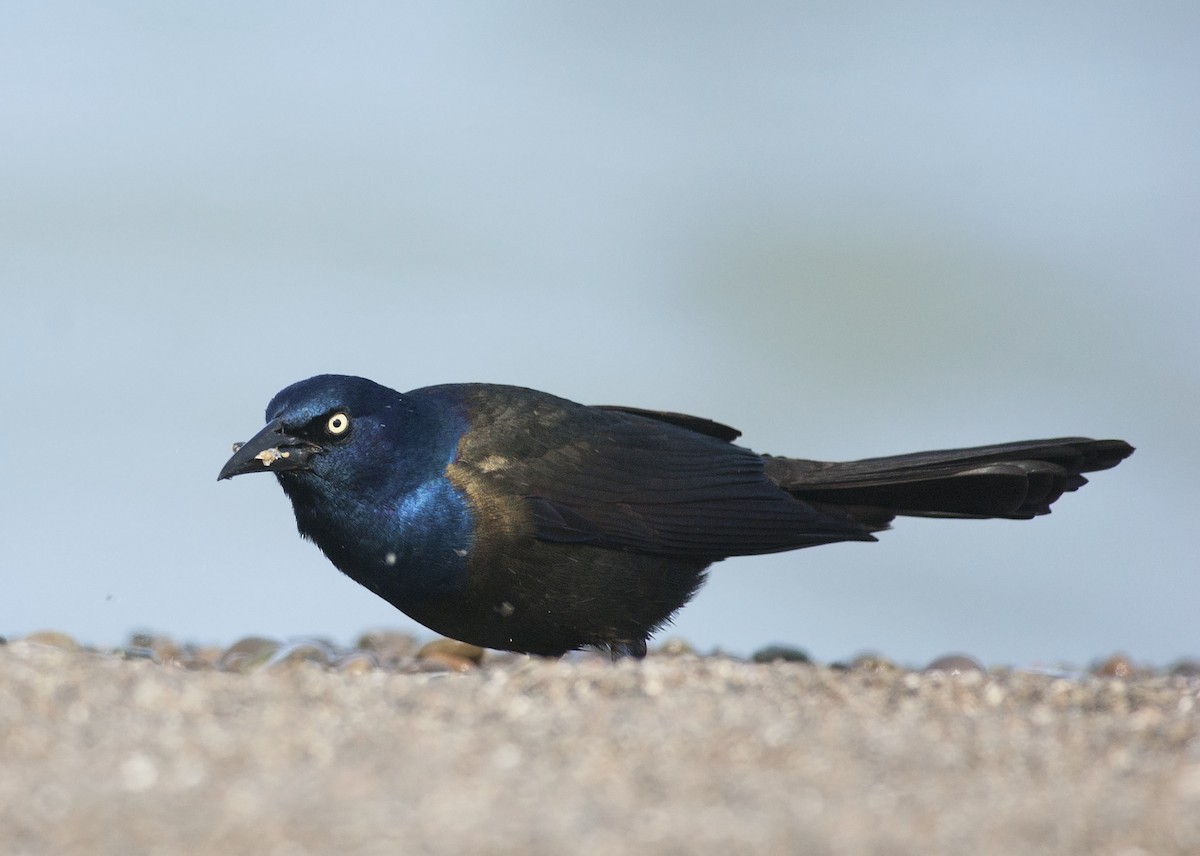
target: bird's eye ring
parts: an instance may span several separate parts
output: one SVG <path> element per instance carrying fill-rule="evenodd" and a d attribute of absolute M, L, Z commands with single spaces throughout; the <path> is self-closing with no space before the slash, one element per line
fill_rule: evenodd
<path fill-rule="evenodd" d="M 326 431 L 332 436 L 340 436 L 345 434 L 349 428 L 350 422 L 349 416 L 345 413 L 341 412 L 336 412 L 330 416 L 326 423 Z"/>

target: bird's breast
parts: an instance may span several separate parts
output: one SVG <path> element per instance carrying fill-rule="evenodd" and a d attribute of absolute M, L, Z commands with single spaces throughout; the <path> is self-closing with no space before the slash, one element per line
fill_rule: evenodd
<path fill-rule="evenodd" d="M 364 586 L 403 609 L 405 605 L 454 593 L 466 586 L 469 558 L 475 539 L 475 517 L 464 494 L 443 476 L 428 480 L 394 498 L 324 497 L 312 503 L 294 501 L 301 532 L 314 541 L 338 568 Z"/>

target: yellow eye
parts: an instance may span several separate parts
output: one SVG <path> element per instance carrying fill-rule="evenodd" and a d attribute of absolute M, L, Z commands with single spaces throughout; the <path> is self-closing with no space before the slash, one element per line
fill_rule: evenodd
<path fill-rule="evenodd" d="M 329 434 L 333 436 L 339 436 L 344 434 L 348 429 L 350 424 L 350 420 L 348 415 L 342 412 L 337 412 L 330 416 L 326 424 L 326 429 Z"/>

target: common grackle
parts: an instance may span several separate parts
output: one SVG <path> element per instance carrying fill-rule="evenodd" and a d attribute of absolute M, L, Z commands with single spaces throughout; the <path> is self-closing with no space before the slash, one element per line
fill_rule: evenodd
<path fill-rule="evenodd" d="M 1061 494 L 1084 485 L 1083 473 L 1112 467 L 1134 451 L 1125 441 L 1067 438 L 938 451 L 837 463 L 760 455 L 732 443 L 740 432 L 719 423 L 687 415 L 630 408 L 584 406 L 531 389 L 487 384 L 440 385 L 402 394 L 357 376 L 320 375 L 285 388 L 267 405 L 267 426 L 235 451 L 218 478 L 273 471 L 292 503 L 301 535 L 315 542 L 337 568 L 421 623 L 442 634 L 486 647 L 554 656 L 586 645 L 608 649 L 615 656 L 644 656 L 647 639 L 695 594 L 711 563 L 733 555 L 770 553 L 841 541 L 869 541 L 896 516 L 1027 519 L 1047 512 Z"/>

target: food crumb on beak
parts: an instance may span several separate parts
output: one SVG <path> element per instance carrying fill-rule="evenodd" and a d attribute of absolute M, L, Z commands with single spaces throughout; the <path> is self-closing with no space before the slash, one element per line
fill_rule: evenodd
<path fill-rule="evenodd" d="M 255 458 L 262 461 L 264 466 L 269 467 L 276 461 L 280 459 L 289 457 L 290 453 L 286 451 L 281 451 L 274 447 L 264 450 L 255 456 Z"/>

